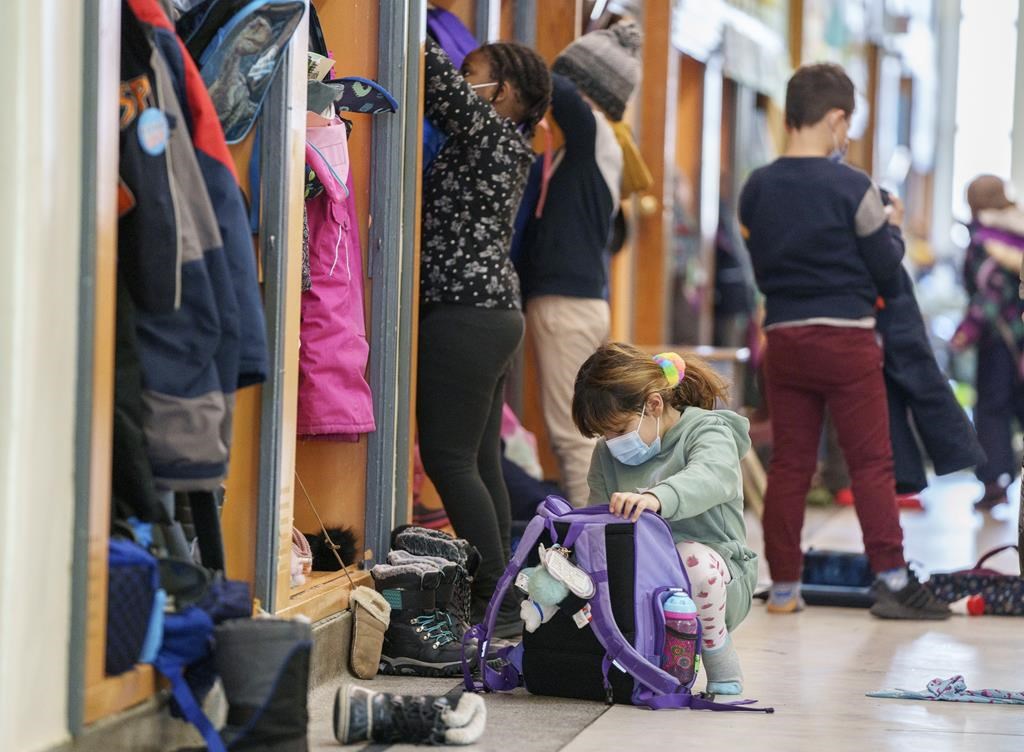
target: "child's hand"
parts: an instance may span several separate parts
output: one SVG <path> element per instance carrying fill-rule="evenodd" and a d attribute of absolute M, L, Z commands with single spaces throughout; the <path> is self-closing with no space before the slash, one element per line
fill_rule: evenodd
<path fill-rule="evenodd" d="M 624 492 L 612 493 L 609 506 L 612 514 L 634 522 L 639 519 L 643 511 L 647 510 L 658 513 L 661 507 L 660 502 L 654 494 L 646 493 L 641 494 Z"/>

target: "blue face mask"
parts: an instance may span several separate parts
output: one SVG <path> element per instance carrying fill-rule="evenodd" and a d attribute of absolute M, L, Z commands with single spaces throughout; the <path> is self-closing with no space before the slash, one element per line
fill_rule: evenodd
<path fill-rule="evenodd" d="M 840 145 L 835 134 L 833 132 L 833 141 L 834 147 L 828 158 L 831 162 L 839 163 L 843 162 L 847 154 L 849 147 L 849 139 L 847 139 Z"/>
<path fill-rule="evenodd" d="M 638 433 L 643 420 L 646 404 L 644 404 L 639 422 L 636 430 L 627 434 L 606 440 L 606 444 L 613 457 L 623 464 L 630 466 L 637 466 L 642 464 L 658 454 L 661 448 L 660 425 L 660 416 L 657 420 L 657 432 L 654 441 L 649 445 L 644 442 Z"/>

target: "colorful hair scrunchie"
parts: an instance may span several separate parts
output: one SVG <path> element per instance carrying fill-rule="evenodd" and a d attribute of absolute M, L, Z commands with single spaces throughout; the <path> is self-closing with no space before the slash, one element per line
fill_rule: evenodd
<path fill-rule="evenodd" d="M 653 360 L 660 366 L 665 375 L 670 387 L 675 387 L 685 378 L 686 366 L 685 360 L 678 354 L 674 352 L 665 352 L 653 356 Z"/>

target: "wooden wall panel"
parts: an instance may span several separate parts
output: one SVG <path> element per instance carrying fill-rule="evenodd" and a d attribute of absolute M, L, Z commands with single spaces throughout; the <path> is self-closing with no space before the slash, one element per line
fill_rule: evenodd
<path fill-rule="evenodd" d="M 500 39 L 508 41 L 515 41 L 515 31 L 514 27 L 516 7 L 516 0 L 502 0 L 501 5 L 500 34 Z"/>
<path fill-rule="evenodd" d="M 611 320 L 611 340 L 616 341 L 632 341 L 633 313 L 636 297 L 634 288 L 635 232 L 633 237 L 627 238 L 625 246 L 612 258 L 609 273 L 609 281 Z M 635 226 L 637 214 L 632 208 L 632 202 L 627 202 L 623 207 L 627 221 L 627 227 Z"/>
<path fill-rule="evenodd" d="M 582 7 L 582 0 L 542 0 L 536 3 L 536 50 L 549 64 L 553 62 L 558 53 L 578 36 L 581 27 Z"/>
<path fill-rule="evenodd" d="M 636 251 L 635 287 L 636 293 L 634 335 L 636 342 L 659 343 L 666 341 L 667 325 L 666 293 L 668 289 L 666 276 L 667 264 L 667 230 L 671 221 L 670 205 L 666 204 L 664 192 L 666 169 L 666 125 L 669 120 L 668 103 L 670 96 L 665 87 L 669 78 L 671 19 L 671 0 L 648 0 L 644 7 L 644 30 L 643 71 L 645 88 L 640 106 L 639 146 L 654 178 L 653 187 L 641 201 L 641 207 L 648 206 L 639 218 Z"/>
<path fill-rule="evenodd" d="M 365 517 L 367 442 L 363 435 L 358 442 L 310 441 L 299 440 L 296 450 L 296 468 L 327 526 L 352 526 L 361 539 Z M 314 0 L 328 46 L 336 61 L 335 75 L 357 75 L 374 79 L 377 74 L 379 18 L 379 3 L 372 0 Z M 368 269 L 367 246 L 369 219 L 371 128 L 370 115 L 351 115 L 354 125 L 349 144 L 351 166 L 364 260 L 364 273 Z M 295 509 L 295 525 L 304 532 L 315 532 L 319 527 L 300 490 L 296 490 Z M 367 325 L 369 331 L 369 312 L 372 290 L 369 279 L 365 280 Z"/>
<path fill-rule="evenodd" d="M 255 575 L 255 554 L 257 531 L 260 459 L 260 420 L 262 387 L 253 385 L 237 392 L 233 428 L 233 435 L 229 473 L 225 485 L 225 500 L 222 516 L 222 527 L 225 549 L 227 574 L 230 578 L 253 582 Z"/>
<path fill-rule="evenodd" d="M 702 134 L 704 65 L 691 57 L 680 54 L 678 94 L 675 101 L 677 111 L 675 120 L 676 126 L 676 139 L 675 160 L 677 168 L 683 172 L 692 186 L 693 204 L 689 208 L 695 217 L 699 209 L 699 192 L 701 160 L 701 142 Z"/>

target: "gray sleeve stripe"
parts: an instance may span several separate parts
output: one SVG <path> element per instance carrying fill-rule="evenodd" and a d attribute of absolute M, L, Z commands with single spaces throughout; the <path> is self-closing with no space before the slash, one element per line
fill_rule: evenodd
<path fill-rule="evenodd" d="M 858 207 L 854 218 L 855 232 L 858 237 L 866 237 L 873 234 L 887 221 L 884 206 L 881 199 L 881 195 L 876 185 L 872 183 L 864 195 Z"/>

